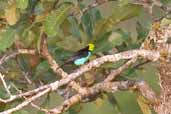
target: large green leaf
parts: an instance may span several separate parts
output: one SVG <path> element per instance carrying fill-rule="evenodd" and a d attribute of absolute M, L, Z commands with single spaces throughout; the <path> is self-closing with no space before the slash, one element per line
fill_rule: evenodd
<path fill-rule="evenodd" d="M 17 8 L 24 9 L 26 9 L 28 5 L 29 0 L 16 0 L 16 4 Z"/>
<path fill-rule="evenodd" d="M 57 62 L 60 63 L 60 61 L 64 61 L 68 59 L 70 57 L 71 57 L 74 52 L 72 51 L 68 51 L 62 48 L 56 47 L 57 48 L 53 49 L 52 54 L 53 52 L 55 59 L 56 57 Z"/>
<path fill-rule="evenodd" d="M 0 12 L 1 12 L 6 8 L 8 4 L 6 0 L 0 0 Z"/>
<path fill-rule="evenodd" d="M 124 114 L 143 114 L 140 110 L 140 108 L 136 100 L 135 96 L 136 95 L 128 91 L 122 91 L 120 92 L 116 92 L 114 95 L 120 108 L 121 113 Z M 131 102 L 131 106 L 130 104 Z"/>
<path fill-rule="evenodd" d="M 54 81 L 54 79 L 55 81 L 57 76 L 55 75 L 54 74 L 52 70 L 51 70 L 47 61 L 41 61 L 39 65 L 37 66 L 35 70 L 35 74 L 33 80 L 39 80 L 40 82 L 40 80 L 45 83 L 49 83 Z"/>
<path fill-rule="evenodd" d="M 115 47 L 120 45 L 125 41 L 129 39 L 129 35 L 123 31 L 121 30 L 117 30 L 114 32 L 107 32 L 103 35 L 99 36 L 95 41 L 96 47 L 95 52 L 107 52 L 113 48 L 115 48 Z"/>
<path fill-rule="evenodd" d="M 6 30 L 0 32 L 0 52 L 4 51 L 12 45 L 15 40 L 15 35 L 16 31 L 15 30 L 11 28 L 7 28 Z"/>
<path fill-rule="evenodd" d="M 147 36 L 148 32 L 148 29 L 143 27 L 141 23 L 140 25 L 139 21 L 136 25 L 137 35 L 138 33 L 138 39 L 142 39 L 145 40 L 143 39 Z"/>
<path fill-rule="evenodd" d="M 121 114 L 121 111 L 119 110 L 121 110 L 119 105 L 113 93 L 107 93 L 107 97 L 110 104 L 114 107 L 117 112 L 117 113 Z"/>
<path fill-rule="evenodd" d="M 49 35 L 47 36 L 54 37 L 56 35 L 57 35 L 59 27 L 65 19 L 67 16 L 67 14 L 71 6 L 70 4 L 64 4 L 61 6 L 56 10 L 51 12 L 46 18 L 44 24 L 44 28 L 45 32 Z"/>
<path fill-rule="evenodd" d="M 171 1 L 169 0 L 161 0 L 161 2 L 166 4 L 168 4 L 166 5 L 171 4 Z"/>
<path fill-rule="evenodd" d="M 92 36 L 93 29 L 95 25 L 96 22 L 102 18 L 100 12 L 100 11 L 95 8 L 93 9 L 92 9 L 84 14 L 81 19 L 83 26 L 89 38 L 90 36 L 90 39 L 93 35 Z"/>
<path fill-rule="evenodd" d="M 141 9 L 141 6 L 136 5 L 132 4 L 128 4 L 124 6 L 119 6 L 115 8 L 114 9 L 112 16 L 109 18 L 113 19 L 109 21 L 111 21 L 111 24 L 114 23 L 115 23 L 129 19 L 136 16 L 140 13 Z"/>
<path fill-rule="evenodd" d="M 62 39 L 64 40 L 56 42 L 56 45 L 59 47 L 69 51 L 76 51 L 82 48 L 83 48 L 80 42 L 79 41 L 79 40 L 72 36 L 68 36 L 64 38 Z"/>
<path fill-rule="evenodd" d="M 12 114 L 30 114 L 30 111 L 24 110 L 20 110 L 22 111 L 15 112 Z"/>
<path fill-rule="evenodd" d="M 104 94 L 102 98 L 95 99 L 97 100 L 93 102 L 90 102 L 82 104 L 82 107 L 79 113 L 78 111 L 75 113 L 74 112 L 72 113 L 69 114 L 76 114 L 76 113 L 79 114 L 106 114 L 104 113 L 109 114 L 120 114 L 117 112 L 119 112 L 117 108 L 112 105 L 111 104 L 109 101 L 107 96 L 105 95 Z M 126 114 L 130 114 L 132 113 L 128 113 Z M 119 113 L 122 114 L 124 113 Z M 132 114 L 134 114 L 133 112 Z"/>
<path fill-rule="evenodd" d="M 9 97 L 6 92 L 3 86 L 1 87 L 0 88 L 0 92 L 1 90 L 0 94 L 0 98 L 3 98 L 4 99 Z"/>
<path fill-rule="evenodd" d="M 71 26 L 70 31 L 73 35 L 74 36 L 78 38 L 80 38 L 81 37 L 79 29 L 79 26 L 75 18 L 71 17 L 69 17 L 68 20 L 70 22 Z"/>
<path fill-rule="evenodd" d="M 102 34 L 106 32 L 107 31 L 108 31 L 112 30 L 113 26 L 121 22 L 129 19 L 139 15 L 141 11 L 142 7 L 141 9 L 141 6 L 130 4 L 126 4 L 128 5 L 120 6 L 115 6 L 113 9 L 112 15 L 108 17 L 108 18 L 98 22 L 96 25 L 94 32 L 94 37 L 98 37 L 97 36 Z"/>
<path fill-rule="evenodd" d="M 96 47 L 94 51 L 95 53 L 100 52 L 106 52 L 111 49 L 112 46 L 111 45 L 108 41 L 109 37 L 111 34 L 111 32 L 108 32 L 103 35 L 97 38 L 97 40 L 95 42 Z"/>
<path fill-rule="evenodd" d="M 71 3 L 75 5 L 79 4 L 78 3 L 78 0 L 63 0 L 63 3 Z"/>

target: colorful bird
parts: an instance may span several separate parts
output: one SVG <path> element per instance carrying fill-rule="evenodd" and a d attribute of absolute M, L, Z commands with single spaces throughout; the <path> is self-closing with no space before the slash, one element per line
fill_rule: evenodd
<path fill-rule="evenodd" d="M 65 65 L 69 63 L 73 63 L 78 66 L 81 65 L 82 65 L 87 62 L 89 58 L 92 54 L 93 51 L 95 47 L 95 45 L 91 43 L 89 43 L 85 48 L 81 49 L 78 51 L 72 56 L 67 60 L 66 61 L 64 64 L 60 65 L 60 67 Z"/>

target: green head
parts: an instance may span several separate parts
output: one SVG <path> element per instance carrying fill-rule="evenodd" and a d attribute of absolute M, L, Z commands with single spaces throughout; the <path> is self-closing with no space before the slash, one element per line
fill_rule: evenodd
<path fill-rule="evenodd" d="M 95 47 L 95 45 L 91 43 L 88 44 L 88 49 L 89 51 L 93 51 Z"/>

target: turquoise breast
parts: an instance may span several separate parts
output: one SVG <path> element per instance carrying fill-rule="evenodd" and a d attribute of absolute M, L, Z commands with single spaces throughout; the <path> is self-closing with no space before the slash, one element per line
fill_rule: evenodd
<path fill-rule="evenodd" d="M 82 65 L 86 62 L 87 62 L 90 56 L 91 56 L 91 52 L 88 52 L 88 55 L 85 57 L 79 58 L 81 59 L 76 59 L 74 62 L 74 64 L 78 66 L 78 65 Z"/>

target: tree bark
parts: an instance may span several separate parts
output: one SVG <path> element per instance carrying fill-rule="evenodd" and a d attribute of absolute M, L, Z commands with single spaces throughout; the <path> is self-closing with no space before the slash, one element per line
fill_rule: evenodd
<path fill-rule="evenodd" d="M 161 92 L 160 96 L 161 100 L 161 104 L 160 104 L 157 106 L 155 106 L 155 111 L 159 114 L 171 114 L 171 63 L 169 62 L 161 62 L 158 68 L 159 72 L 159 76 L 160 82 L 159 81 L 161 88 Z"/>

